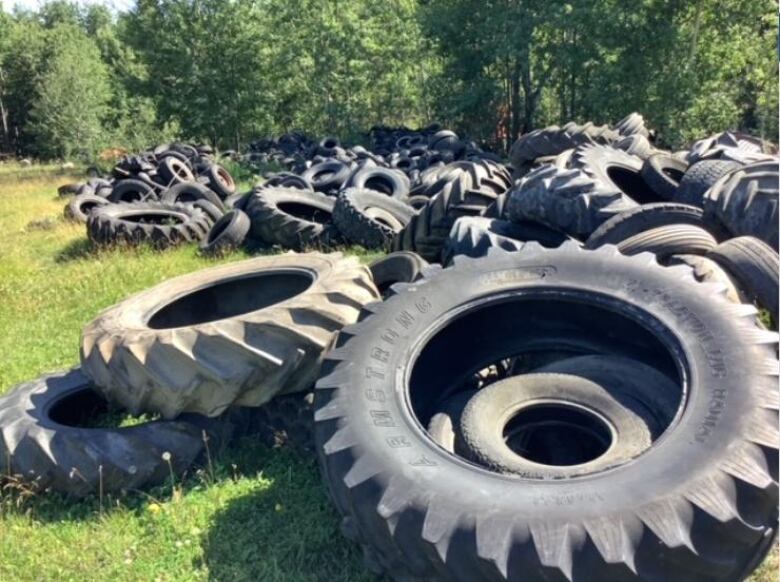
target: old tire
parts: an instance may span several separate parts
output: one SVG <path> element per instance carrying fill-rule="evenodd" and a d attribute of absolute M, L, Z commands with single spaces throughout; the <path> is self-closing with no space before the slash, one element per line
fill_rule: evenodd
<path fill-rule="evenodd" d="M 742 579 L 769 549 L 777 524 L 778 376 L 777 336 L 758 327 L 755 307 L 732 304 L 695 280 L 687 268 L 659 266 L 651 255 L 624 257 L 608 246 L 591 252 L 567 244 L 549 251 L 532 244 L 517 253 L 497 253 L 485 259 L 466 260 L 415 283 L 380 304 L 370 304 L 359 324 L 344 329 L 327 359 L 315 393 L 315 438 L 324 480 L 352 538 L 366 548 L 376 568 L 397 579 L 423 579 L 447 581 L 549 579 L 589 581 L 658 579 L 703 582 L 715 579 Z M 511 478 L 473 466 L 436 445 L 422 428 L 453 380 L 503 356 L 524 350 L 522 343 L 538 341 L 541 329 L 528 330 L 527 319 L 542 310 L 545 322 L 557 321 L 571 331 L 580 328 L 595 339 L 605 330 L 620 331 L 621 341 L 644 344 L 639 359 L 648 364 L 666 362 L 669 370 L 685 369 L 684 411 L 647 453 L 613 469 L 570 479 L 547 480 Z"/>
<path fill-rule="evenodd" d="M 379 249 L 387 247 L 395 235 L 407 225 L 415 214 L 415 210 L 403 202 L 378 191 L 353 187 L 341 192 L 336 200 L 333 212 L 333 222 L 341 233 L 349 242 L 360 245 L 368 249 Z"/>
<path fill-rule="evenodd" d="M 348 165 L 336 160 L 330 160 L 321 162 L 312 166 L 303 173 L 302 177 L 309 182 L 316 191 L 329 194 L 338 192 L 343 186 L 350 174 L 350 169 Z"/>
<path fill-rule="evenodd" d="M 769 312 L 776 327 L 780 321 L 778 317 L 778 295 L 780 264 L 780 259 L 777 252 L 764 242 L 753 237 L 738 237 L 722 243 L 708 253 L 708 257 L 715 261 L 729 273 L 748 298 Z"/>
<path fill-rule="evenodd" d="M 78 368 L 46 375 L 16 387 L 0 398 L 0 469 L 3 475 L 18 475 L 38 490 L 52 490 L 79 497 L 139 489 L 162 482 L 170 477 L 171 470 L 177 475 L 181 474 L 200 458 L 205 449 L 206 435 L 210 454 L 216 454 L 230 437 L 232 426 L 226 417 L 211 419 L 198 415 L 184 415 L 174 420 L 153 421 L 122 428 L 87 428 L 82 423 L 92 415 L 107 410 L 106 402 L 95 392 L 89 380 Z M 170 467 L 162 456 L 166 451 L 170 456 Z"/>
<path fill-rule="evenodd" d="M 188 163 L 172 155 L 167 155 L 158 163 L 158 174 L 165 184 L 169 187 L 183 183 L 194 182 L 195 177 Z"/>
<path fill-rule="evenodd" d="M 235 181 L 231 174 L 223 167 L 216 164 L 212 164 L 208 168 L 202 175 L 206 180 L 206 185 L 223 200 L 236 193 L 236 186 Z"/>
<path fill-rule="evenodd" d="M 741 167 L 739 163 L 726 160 L 702 160 L 689 167 L 680 181 L 679 186 L 675 192 L 674 200 L 681 203 L 703 207 L 705 193 L 723 176 Z"/>
<path fill-rule="evenodd" d="M 257 188 L 246 203 L 245 210 L 252 224 L 251 231 L 253 238 L 261 240 L 269 244 L 278 244 L 287 249 L 304 250 L 311 247 L 321 249 L 326 249 L 342 240 L 340 233 L 332 221 L 332 215 L 336 199 L 317 192 L 286 188 Z"/>
<path fill-rule="evenodd" d="M 345 188 L 353 188 L 373 190 L 394 198 L 403 199 L 409 194 L 410 188 L 409 178 L 401 171 L 389 168 L 375 167 L 364 167 L 357 170 L 351 174 L 344 185 Z"/>
<path fill-rule="evenodd" d="M 465 390 L 452 395 L 443 402 L 432 416 L 427 426 L 427 431 L 434 442 L 449 452 L 464 451 L 461 435 L 461 421 L 462 415 L 470 399 L 477 394 L 477 390 Z"/>
<path fill-rule="evenodd" d="M 251 225 L 248 216 L 240 210 L 231 210 L 218 219 L 211 228 L 207 236 L 200 245 L 200 251 L 205 255 L 218 255 L 240 247 L 245 241 Z"/>
<path fill-rule="evenodd" d="M 669 202 L 661 202 L 634 207 L 614 216 L 600 225 L 587 239 L 585 247 L 589 249 L 594 249 L 605 244 L 616 244 L 639 233 L 652 229 L 673 224 L 687 224 L 697 226 L 703 226 L 703 213 L 701 209 L 694 206 Z"/>
<path fill-rule="evenodd" d="M 165 248 L 185 242 L 198 242 L 209 232 L 210 221 L 200 209 L 189 206 L 176 204 L 172 205 L 158 202 L 110 204 L 96 208 L 87 218 L 87 235 L 92 242 L 99 245 L 125 244 L 132 245 L 148 243 L 157 248 Z"/>
<path fill-rule="evenodd" d="M 657 202 L 661 199 L 645 182 L 641 174 L 644 160 L 615 147 L 591 144 L 586 144 L 575 149 L 570 164 L 570 168 L 579 168 L 594 179 L 604 184 L 608 189 L 618 191 L 637 203 L 642 204 Z"/>
<path fill-rule="evenodd" d="M 508 251 L 515 251 L 521 249 L 524 243 L 521 239 L 523 228 L 507 221 L 496 220 L 480 217 L 462 217 L 455 222 L 442 252 L 442 265 L 446 266 L 451 264 L 454 257 L 462 255 L 474 258 L 486 256 L 489 250 L 494 247 L 498 247 Z"/>
<path fill-rule="evenodd" d="M 124 179 L 114 183 L 111 193 L 107 198 L 110 202 L 115 203 L 127 202 L 125 203 L 137 202 L 156 201 L 158 196 L 153 187 L 146 182 L 139 179 Z"/>
<path fill-rule="evenodd" d="M 668 154 L 661 153 L 650 156 L 643 164 L 641 170 L 641 177 L 650 189 L 661 199 L 670 201 L 675 199 L 675 195 L 682 179 L 688 167 L 688 163 Z"/>
<path fill-rule="evenodd" d="M 704 202 L 705 220 L 708 224 L 721 225 L 734 236 L 752 236 L 760 239 L 777 250 L 778 246 L 778 199 L 780 176 L 780 169 L 778 160 L 773 160 L 752 164 L 728 174 L 716 182 L 706 194 Z"/>
<path fill-rule="evenodd" d="M 704 283 L 716 284 L 722 288 L 725 295 L 730 301 L 737 303 L 742 303 L 747 301 L 732 277 L 717 263 L 713 260 L 705 256 L 686 254 L 680 254 L 678 255 L 673 255 L 665 260 L 664 264 L 669 266 L 680 265 L 686 265 L 693 269 L 693 274 L 697 281 Z"/>
<path fill-rule="evenodd" d="M 617 243 L 617 247 L 620 252 L 627 255 L 633 255 L 646 252 L 653 253 L 661 260 L 677 254 L 705 255 L 717 246 L 717 241 L 705 230 L 697 226 L 689 225 L 672 224 L 644 231 Z"/>
<path fill-rule="evenodd" d="M 290 254 L 249 260 L 208 269 L 169 280 L 105 310 L 83 330 L 80 356 L 83 368 L 106 397 L 133 412 L 154 411 L 170 419 L 182 412 L 196 412 L 210 416 L 220 415 L 229 405 L 259 406 L 279 392 L 292 392 L 307 388 L 315 380 L 323 354 L 336 330 L 355 321 L 362 305 L 379 297 L 366 269 L 355 259 L 345 259 L 339 254 L 324 255 L 315 253 L 304 255 Z"/>
<path fill-rule="evenodd" d="M 226 208 L 218 195 L 208 187 L 203 184 L 192 182 L 183 182 L 175 185 L 170 188 L 163 193 L 160 198 L 162 202 L 170 204 L 179 203 L 191 203 L 200 200 L 208 201 L 222 211 Z"/>
<path fill-rule="evenodd" d="M 64 215 L 67 219 L 82 223 L 87 223 L 88 215 L 96 208 L 110 203 L 104 198 L 99 196 L 88 194 L 81 194 L 72 198 L 65 207 L 64 211 Z"/>
<path fill-rule="evenodd" d="M 407 251 L 397 251 L 374 261 L 369 265 L 373 281 L 380 293 L 384 296 L 390 291 L 391 286 L 397 283 L 410 283 L 422 277 L 422 270 L 429 265 L 425 260 L 415 253 Z"/>

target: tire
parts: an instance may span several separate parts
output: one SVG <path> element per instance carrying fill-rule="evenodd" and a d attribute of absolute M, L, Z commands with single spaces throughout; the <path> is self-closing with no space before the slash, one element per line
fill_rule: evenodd
<path fill-rule="evenodd" d="M 408 196 L 410 189 L 410 184 L 409 179 L 403 172 L 393 169 L 377 167 L 364 167 L 357 170 L 351 174 L 344 184 L 344 188 L 349 188 L 366 189 L 376 191 L 396 199 L 402 199 Z"/>
<path fill-rule="evenodd" d="M 672 255 L 663 263 L 668 266 L 681 265 L 686 265 L 693 269 L 693 274 L 697 281 L 704 283 L 711 283 L 719 285 L 724 289 L 725 296 L 731 301 L 737 303 L 742 303 L 747 301 L 742 294 L 729 274 L 713 260 L 704 256 L 696 255 L 681 254 L 679 255 Z"/>
<path fill-rule="evenodd" d="M 161 201 L 168 204 L 183 203 L 190 203 L 199 200 L 204 200 L 209 202 L 222 211 L 226 208 L 218 195 L 208 187 L 202 184 L 194 182 L 183 182 L 175 185 L 164 192 L 161 197 Z"/>
<path fill-rule="evenodd" d="M 94 390 L 89 380 L 77 369 L 54 373 L 17 386 L 0 398 L 0 467 L 4 475 L 18 475 L 39 490 L 51 490 L 78 497 L 139 489 L 160 483 L 170 478 L 171 470 L 178 476 L 197 462 L 204 452 L 205 445 L 204 434 L 208 436 L 209 452 L 215 455 L 230 438 L 232 427 L 227 417 L 211 419 L 198 415 L 184 415 L 174 420 L 146 422 L 125 428 L 89 428 L 82 425 L 94 415 L 107 410 L 107 404 Z M 161 456 L 169 452 L 171 467 Z"/>
<path fill-rule="evenodd" d="M 213 163 L 202 175 L 206 180 L 206 185 L 223 200 L 232 195 L 236 192 L 236 186 L 235 181 L 231 174 L 223 167 Z"/>
<path fill-rule="evenodd" d="M 158 174 L 162 179 L 165 184 L 169 187 L 184 183 L 194 182 L 195 178 L 189 165 L 176 157 L 167 154 L 160 162 L 158 166 Z"/>
<path fill-rule="evenodd" d="M 486 207 L 480 215 L 482 217 L 494 219 L 506 219 L 506 205 L 509 195 L 508 193 L 497 195 L 495 200 Z"/>
<path fill-rule="evenodd" d="M 391 286 L 397 283 L 411 283 L 421 278 L 423 269 L 428 266 L 427 262 L 415 253 L 406 251 L 394 252 L 371 263 L 370 268 L 373 281 L 380 293 L 384 297 L 389 294 Z"/>
<path fill-rule="evenodd" d="M 643 164 L 640 172 L 642 178 L 650 189 L 661 199 L 669 201 L 674 200 L 679 185 L 688 167 L 687 162 L 678 159 L 668 154 L 656 154 L 649 157 Z"/>
<path fill-rule="evenodd" d="M 646 138 L 640 135 L 631 135 L 622 138 L 614 143 L 614 147 L 623 151 L 630 155 L 637 157 L 642 160 L 645 161 L 657 152 L 655 149 Z"/>
<path fill-rule="evenodd" d="M 689 225 L 672 224 L 644 231 L 618 243 L 617 247 L 620 252 L 627 255 L 633 255 L 646 252 L 654 253 L 660 261 L 673 255 L 682 254 L 705 255 L 717 246 L 717 241 L 705 230 L 697 226 Z"/>
<path fill-rule="evenodd" d="M 708 253 L 708 257 L 726 270 L 749 299 L 768 311 L 776 328 L 779 322 L 778 315 L 778 273 L 780 269 L 780 259 L 777 252 L 764 242 L 753 237 L 738 237 L 724 242 Z"/>
<path fill-rule="evenodd" d="M 333 212 L 333 222 L 340 232 L 349 242 L 360 245 L 367 249 L 382 249 L 388 247 L 394 236 L 407 225 L 415 214 L 414 209 L 402 202 L 377 191 L 353 187 L 342 191 L 336 200 Z"/>
<path fill-rule="evenodd" d="M 128 202 L 126 203 L 137 202 L 157 201 L 158 197 L 153 187 L 141 180 L 135 179 L 125 179 L 115 182 L 111 193 L 108 197 L 108 200 L 113 203 Z"/>
<path fill-rule="evenodd" d="M 603 184 L 609 189 L 618 191 L 637 203 L 642 204 L 657 202 L 662 200 L 645 182 L 641 175 L 643 160 L 615 147 L 586 144 L 577 148 L 572 155 L 569 167 L 582 169 L 585 173 Z"/>
<path fill-rule="evenodd" d="M 85 185 L 83 182 L 81 183 L 70 183 L 59 186 L 57 191 L 59 197 L 66 197 L 77 194 L 80 188 Z"/>
<path fill-rule="evenodd" d="M 619 121 L 612 129 L 619 134 L 623 136 L 640 136 L 646 139 L 650 138 L 650 133 L 646 127 L 644 118 L 640 113 L 633 112 Z"/>
<path fill-rule="evenodd" d="M 86 223 L 90 212 L 97 207 L 109 204 L 107 200 L 99 196 L 87 194 L 82 194 L 71 199 L 65 207 L 64 211 L 64 215 L 66 219 L 82 223 Z"/>
<path fill-rule="evenodd" d="M 466 259 L 413 284 L 382 303 L 369 305 L 359 323 L 341 331 L 315 389 L 315 437 L 323 478 L 343 519 L 343 530 L 364 547 L 374 566 L 396 579 L 463 580 L 683 580 L 696 582 L 742 579 L 769 549 L 777 523 L 777 336 L 758 327 L 755 308 L 733 304 L 696 281 L 687 269 L 661 267 L 651 255 L 622 256 L 612 246 L 589 252 L 570 244 L 549 251 L 530 244 L 518 253 L 498 252 L 485 259 Z M 606 330 L 635 346 L 643 364 L 661 363 L 676 379 L 686 408 L 648 452 L 609 471 L 558 480 L 511 478 L 473 466 L 433 443 L 422 427 L 454 381 L 488 361 L 525 350 L 547 330 L 530 327 L 529 316 L 599 340 Z M 687 371 L 684 395 L 676 365 Z"/>
<path fill-rule="evenodd" d="M 752 236 L 762 240 L 776 250 L 778 249 L 778 181 L 780 181 L 780 168 L 777 160 L 750 165 L 728 174 L 716 182 L 706 194 L 704 203 L 705 221 L 712 225 L 721 225 L 734 236 Z"/>
<path fill-rule="evenodd" d="M 240 210 L 231 210 L 214 223 L 207 236 L 200 245 L 200 251 L 205 255 L 219 255 L 229 251 L 240 247 L 245 241 L 251 225 L 249 219 L 245 213 Z"/>
<path fill-rule="evenodd" d="M 103 312 L 83 330 L 81 348 L 82 367 L 106 398 L 135 413 L 152 411 L 170 419 L 185 411 L 217 417 L 230 405 L 260 406 L 279 392 L 294 392 L 308 388 L 317 376 L 322 358 L 336 329 L 355 321 L 362 305 L 379 297 L 366 267 L 360 266 L 357 259 L 345 259 L 339 254 L 313 254 L 293 254 L 258 258 L 216 267 L 172 279 L 131 297 Z"/>
<path fill-rule="evenodd" d="M 664 202 L 638 206 L 616 215 L 603 223 L 588 237 L 584 247 L 594 249 L 605 244 L 617 244 L 635 235 L 645 231 L 673 224 L 685 224 L 703 227 L 703 211 L 698 207 L 672 202 Z"/>
<path fill-rule="evenodd" d="M 207 216 L 212 224 L 219 220 L 226 212 L 212 203 L 205 199 L 198 199 L 191 203 L 190 205 L 203 211 Z"/>
<path fill-rule="evenodd" d="M 251 198 L 252 192 L 242 193 L 244 194 L 237 193 L 230 196 L 224 200 L 224 205 L 226 209 L 237 209 L 245 211 L 246 210 L 246 206 Z"/>
<path fill-rule="evenodd" d="M 585 239 L 599 226 L 613 216 L 636 206 L 635 202 L 614 188 L 610 188 L 578 169 L 563 170 L 551 165 L 541 167 L 527 175 L 510 193 L 505 212 L 512 222 L 531 221 L 541 223 L 555 230 L 566 233 L 579 239 Z"/>
<path fill-rule="evenodd" d="M 621 135 L 605 126 L 594 126 L 591 122 L 581 126 L 570 122 L 562 127 L 554 126 L 532 131 L 519 137 L 511 147 L 509 154 L 516 178 L 522 177 L 528 172 L 534 160 L 539 157 L 556 155 L 585 143 L 592 143 L 607 144 L 619 140 Z"/>
<path fill-rule="evenodd" d="M 315 191 L 321 192 L 326 194 L 335 193 L 342 189 L 343 185 L 349 177 L 350 167 L 340 161 L 332 160 L 318 163 L 303 172 L 302 177 L 310 183 Z"/>
<path fill-rule="evenodd" d="M 125 244 L 132 245 L 148 243 L 157 248 L 162 249 L 185 242 L 196 242 L 205 237 L 210 228 L 209 220 L 201 210 L 183 205 L 173 205 L 155 202 L 125 204 L 110 204 L 97 208 L 87 218 L 87 235 L 92 242 L 99 245 Z"/>
<path fill-rule="evenodd" d="M 461 435 L 461 419 L 465 408 L 470 399 L 479 392 L 475 390 L 465 390 L 452 395 L 441 404 L 431 418 L 427 426 L 427 431 L 433 441 L 449 452 L 459 451 L 463 455 L 464 448 Z"/>
<path fill-rule="evenodd" d="M 703 207 L 705 193 L 723 176 L 741 167 L 739 163 L 726 160 L 703 160 L 690 166 L 681 180 L 678 188 L 675 193 L 674 200 L 681 203 L 693 205 L 699 207 Z"/>
<path fill-rule="evenodd" d="M 286 188 L 264 188 L 255 190 L 245 206 L 245 210 L 251 221 L 251 233 L 253 238 L 261 240 L 269 244 L 278 244 L 285 248 L 299 251 L 311 247 L 326 249 L 341 242 L 341 235 L 332 221 L 332 215 L 335 204 L 335 198 L 319 193 Z"/>
<path fill-rule="evenodd" d="M 728 159 L 745 163 L 752 163 L 744 160 L 751 157 L 763 158 L 763 144 L 761 139 L 741 133 L 726 131 L 697 141 L 691 147 L 687 157 L 690 164 L 694 164 L 702 160 Z"/>

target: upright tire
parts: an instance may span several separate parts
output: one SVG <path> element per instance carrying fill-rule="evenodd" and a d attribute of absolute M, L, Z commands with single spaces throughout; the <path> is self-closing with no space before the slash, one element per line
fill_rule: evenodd
<path fill-rule="evenodd" d="M 389 246 L 394 236 L 410 222 L 416 212 L 410 206 L 381 192 L 353 187 L 341 192 L 336 201 L 333 213 L 333 222 L 342 234 L 349 242 L 361 245 L 368 249 L 380 249 Z"/>
<path fill-rule="evenodd" d="M 694 582 L 743 579 L 769 549 L 777 526 L 778 382 L 777 336 L 758 327 L 754 307 L 732 304 L 706 285 L 696 282 L 688 268 L 661 268 L 651 255 L 621 256 L 611 246 L 588 252 L 570 244 L 548 251 L 529 243 L 522 251 L 461 261 L 403 289 L 383 303 L 369 305 L 359 323 L 342 330 L 315 390 L 315 437 L 324 480 L 343 519 L 343 531 L 360 544 L 376 569 L 394 578 L 458 581 L 489 580 L 684 580 Z M 638 359 L 666 373 L 679 388 L 679 413 L 651 448 L 628 463 L 572 479 L 511 478 L 479 468 L 436 445 L 423 428 L 439 401 L 484 363 L 534 348 L 544 335 L 562 330 L 596 340 L 606 331 L 637 348 Z"/>
<path fill-rule="evenodd" d="M 339 254 L 312 254 L 302 255 L 292 254 L 258 258 L 208 269 L 171 279 L 105 310 L 83 330 L 81 346 L 82 368 L 106 397 L 135 413 L 153 411 L 170 419 L 183 412 L 195 412 L 209 416 L 219 415 L 230 405 L 259 406 L 278 393 L 307 389 L 316 378 L 320 363 L 334 332 L 355 320 L 362 305 L 379 297 L 368 272 L 355 258 L 345 259 Z"/>

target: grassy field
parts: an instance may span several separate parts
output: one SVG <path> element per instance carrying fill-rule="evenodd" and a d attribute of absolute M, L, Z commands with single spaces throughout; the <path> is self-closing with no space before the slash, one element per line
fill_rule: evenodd
<path fill-rule="evenodd" d="M 25 499 L 11 492 L 0 496 L 0 581 L 109 580 L 113 582 L 145 580 L 195 580 L 330 581 L 375 579 L 362 568 L 358 550 L 339 535 L 337 515 L 327 502 L 314 461 L 287 448 L 271 448 L 245 439 L 217 460 L 214 478 L 194 474 L 175 485 L 120 498 L 90 499 L 77 504 L 49 494 Z M 49 371 L 74 365 L 78 360 L 79 329 L 99 311 L 131 293 L 173 276 L 214 264 L 198 256 L 193 246 L 155 254 L 149 250 L 96 252 L 87 244 L 83 225 L 72 225 L 61 219 L 63 203 L 56 195 L 56 186 L 72 180 L 54 167 L 23 168 L 0 166 L 0 391 Z M 777 580 L 778 556 L 775 552 L 750 580 L 760 582 Z M 237 260 L 245 256 L 237 252 L 221 261 Z"/>

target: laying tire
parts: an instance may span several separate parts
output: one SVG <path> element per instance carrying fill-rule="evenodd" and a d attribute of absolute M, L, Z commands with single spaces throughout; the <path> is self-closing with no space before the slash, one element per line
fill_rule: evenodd
<path fill-rule="evenodd" d="M 534 160 L 540 157 L 556 155 L 585 143 L 594 143 L 607 144 L 619 140 L 621 135 L 605 126 L 594 126 L 591 122 L 581 126 L 573 123 L 568 123 L 562 127 L 554 126 L 532 131 L 519 137 L 511 147 L 509 154 L 516 179 L 527 174 Z"/>
<path fill-rule="evenodd" d="M 737 283 L 747 297 L 769 312 L 776 328 L 780 321 L 778 317 L 778 280 L 780 268 L 780 259 L 777 252 L 764 242 L 753 237 L 739 237 L 725 241 L 709 252 L 708 256 L 726 270 Z"/>
<path fill-rule="evenodd" d="M 108 199 L 111 203 L 157 201 L 158 197 L 153 187 L 144 181 L 137 179 L 124 179 L 116 182 L 113 187 Z"/>
<path fill-rule="evenodd" d="M 780 179 L 780 167 L 777 160 L 749 165 L 726 175 L 715 183 L 705 196 L 704 205 L 706 223 L 713 225 L 721 225 L 734 236 L 753 236 L 762 240 L 776 250 L 778 249 L 778 183 Z"/>
<path fill-rule="evenodd" d="M 294 188 L 308 191 L 313 190 L 311 183 L 302 177 L 295 174 L 285 172 L 285 173 L 276 174 L 264 182 L 262 186 L 271 187 L 275 187 Z"/>
<path fill-rule="evenodd" d="M 199 199 L 191 203 L 191 206 L 195 207 L 203 211 L 207 216 L 212 224 L 219 220 L 226 212 L 212 203 L 205 199 Z"/>
<path fill-rule="evenodd" d="M 528 244 L 522 251 L 459 261 L 453 268 L 440 270 L 366 310 L 359 323 L 341 331 L 315 390 L 315 438 L 324 480 L 343 519 L 343 530 L 364 547 L 376 569 L 395 579 L 464 580 L 682 580 L 699 582 L 744 579 L 771 547 L 777 525 L 778 381 L 777 336 L 758 326 L 755 307 L 734 304 L 695 279 L 687 268 L 659 266 L 651 255 L 622 256 L 612 246 L 589 252 L 570 244 L 551 250 Z M 571 479 L 541 479 L 510 477 L 481 468 L 437 445 L 423 428 L 451 387 L 489 362 L 523 353 L 544 336 L 579 333 L 596 342 L 607 333 L 636 348 L 636 359 L 667 374 L 678 388 L 675 418 L 648 450 L 626 463 Z M 538 317 L 541 327 L 528 322 Z"/>
<path fill-rule="evenodd" d="M 99 196 L 87 194 L 82 194 L 71 199 L 65 207 L 64 212 L 65 218 L 71 220 L 82 223 L 86 223 L 88 216 L 94 208 L 110 204 L 105 198 Z"/>
<path fill-rule="evenodd" d="M 224 212 L 224 204 L 218 195 L 208 187 L 203 184 L 192 182 L 183 182 L 175 185 L 164 192 L 161 197 L 161 201 L 168 204 L 183 203 L 190 203 L 199 200 L 204 200 L 209 202 Z"/>
<path fill-rule="evenodd" d="M 646 138 L 640 135 L 631 135 L 622 138 L 614 143 L 614 147 L 623 151 L 630 155 L 645 161 L 657 152 L 655 149 Z"/>
<path fill-rule="evenodd" d="M 623 136 L 640 136 L 646 139 L 650 138 L 650 133 L 646 127 L 644 118 L 640 113 L 633 112 L 619 121 L 612 129 Z"/>
<path fill-rule="evenodd" d="M 563 170 L 551 165 L 539 168 L 526 176 L 510 193 L 506 209 L 507 216 L 514 222 L 531 221 L 541 223 L 553 229 L 584 240 L 600 225 L 613 216 L 636 206 L 634 201 L 616 189 L 607 186 L 578 169 Z"/>
<path fill-rule="evenodd" d="M 643 160 L 624 151 L 613 147 L 587 144 L 577 148 L 574 152 L 570 164 L 570 168 L 579 168 L 594 179 L 604 184 L 608 189 L 619 191 L 632 200 L 640 204 L 657 202 L 661 200 L 657 194 L 647 185 L 641 175 Z"/>
<path fill-rule="evenodd" d="M 303 250 L 309 247 L 328 248 L 342 241 L 342 236 L 331 220 L 336 199 L 320 193 L 287 188 L 263 188 L 254 190 L 245 207 L 245 211 L 250 219 L 252 237 L 270 244 L 278 244 L 287 249 Z"/>
<path fill-rule="evenodd" d="M 378 191 L 353 187 L 342 191 L 336 200 L 333 212 L 333 222 L 340 232 L 349 242 L 360 245 L 368 249 L 379 249 L 387 247 L 395 235 L 407 225 L 415 214 L 415 210 L 403 202 Z"/>
<path fill-rule="evenodd" d="M 177 157 L 170 155 L 165 155 L 158 165 L 158 174 L 165 184 L 169 187 L 174 186 L 181 183 L 194 182 L 195 178 L 189 165 Z"/>
<path fill-rule="evenodd" d="M 302 177 L 310 183 L 315 190 L 326 194 L 338 192 L 343 186 L 350 174 L 350 167 L 340 161 L 332 160 L 318 163 L 303 172 Z"/>
<path fill-rule="evenodd" d="M 670 201 L 675 199 L 675 196 L 680 183 L 688 167 L 688 163 L 668 154 L 661 153 L 650 156 L 643 164 L 640 173 L 642 178 L 649 188 L 661 199 Z"/>
<path fill-rule="evenodd" d="M 169 419 L 185 411 L 216 416 L 232 405 L 260 406 L 279 392 L 293 392 L 309 388 L 317 375 L 323 355 L 336 329 L 355 321 L 362 305 L 379 297 L 366 267 L 361 267 L 357 259 L 345 259 L 339 254 L 313 254 L 291 254 L 259 258 L 207 269 L 170 280 L 131 297 L 103 312 L 86 327 L 82 335 L 81 356 L 83 369 L 109 401 L 116 402 L 133 413 L 152 410 Z"/>
<path fill-rule="evenodd" d="M 410 188 L 410 182 L 408 177 L 402 172 L 397 170 L 379 167 L 365 167 L 357 170 L 351 174 L 344 185 L 345 188 L 352 188 L 373 190 L 397 199 L 403 199 L 409 194 Z"/>
<path fill-rule="evenodd" d="M 670 256 L 662 263 L 668 266 L 681 265 L 686 265 L 693 269 L 693 274 L 697 281 L 704 283 L 712 283 L 721 286 L 726 297 L 731 301 L 737 303 L 742 303 L 747 301 L 736 285 L 734 281 L 728 273 L 719 265 L 715 261 L 704 256 L 684 254 Z"/>
<path fill-rule="evenodd" d="M 109 410 L 105 401 L 94 390 L 92 385 L 78 368 L 44 376 L 16 387 L 0 398 L 0 469 L 3 475 L 18 475 L 38 490 L 52 490 L 79 497 L 139 489 L 160 483 L 189 469 L 203 455 L 205 446 L 204 433 L 208 438 L 209 453 L 216 454 L 229 439 L 232 428 L 227 417 L 211 419 L 198 415 L 184 415 L 175 420 L 146 422 L 123 428 L 91 428 L 88 421 Z M 170 456 L 170 466 L 162 457 L 167 452 Z"/>
<path fill-rule="evenodd" d="M 697 141 L 691 147 L 687 157 L 690 164 L 695 164 L 701 160 L 726 159 L 748 163 L 745 158 L 758 158 L 763 157 L 763 144 L 761 139 L 746 134 L 729 131 L 725 131 Z M 756 159 L 752 161 L 760 161 Z"/>
<path fill-rule="evenodd" d="M 704 195 L 721 177 L 741 167 L 739 163 L 726 160 L 703 160 L 690 166 L 680 181 L 679 186 L 675 192 L 674 200 L 681 203 L 702 207 L 704 203 Z"/>
<path fill-rule="evenodd" d="M 207 236 L 200 245 L 200 251 L 206 255 L 218 255 L 240 247 L 244 242 L 250 229 L 251 224 L 247 215 L 240 210 L 231 210 L 216 221 L 210 230 Z"/>
<path fill-rule="evenodd" d="M 57 191 L 59 197 L 65 197 L 77 194 L 80 188 L 86 184 L 82 183 L 70 183 L 59 186 Z"/>
<path fill-rule="evenodd" d="M 406 251 L 398 251 L 376 260 L 369 266 L 374 284 L 383 297 L 389 294 L 391 286 L 397 283 L 410 283 L 422 277 L 422 269 L 428 266 L 427 262 L 415 253 Z"/>
<path fill-rule="evenodd" d="M 585 247 L 589 249 L 594 249 L 605 244 L 617 244 L 641 232 L 673 224 L 686 224 L 703 227 L 703 211 L 698 207 L 672 202 L 663 202 L 638 206 L 625 211 L 614 216 L 600 225 L 587 239 Z"/>
<path fill-rule="evenodd" d="M 185 242 L 196 242 L 202 240 L 210 229 L 210 221 L 201 210 L 190 206 L 165 204 L 160 202 L 145 202 L 147 203 L 110 204 L 96 208 L 89 214 L 87 222 L 87 235 L 92 242 L 99 245 L 126 244 L 132 245 L 147 243 L 161 249 Z"/>
<path fill-rule="evenodd" d="M 223 200 L 232 195 L 236 192 L 236 184 L 231 174 L 223 167 L 216 164 L 211 164 L 201 176 L 206 178 L 206 185 Z"/>
<path fill-rule="evenodd" d="M 659 260 L 663 260 L 673 255 L 682 254 L 705 255 L 717 246 L 717 241 L 705 230 L 697 226 L 682 224 L 673 224 L 659 227 L 642 232 L 616 244 L 620 252 L 627 255 L 633 255 L 648 252 L 655 254 Z"/>

